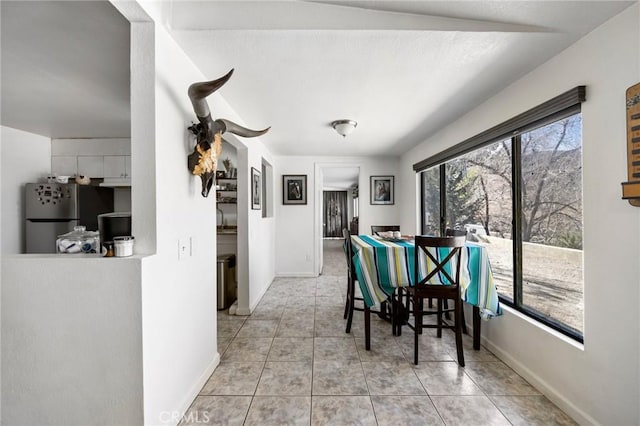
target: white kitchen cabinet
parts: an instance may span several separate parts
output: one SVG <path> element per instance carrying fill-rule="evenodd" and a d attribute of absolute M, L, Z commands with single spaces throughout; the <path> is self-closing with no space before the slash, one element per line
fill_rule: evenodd
<path fill-rule="evenodd" d="M 88 176 L 92 178 L 100 178 L 104 177 L 104 169 L 103 156 L 77 156 L 78 167 L 77 174 L 83 176 Z"/>
<path fill-rule="evenodd" d="M 131 156 L 125 156 L 125 177 L 131 178 Z"/>
<path fill-rule="evenodd" d="M 127 177 L 126 162 L 126 156 L 104 156 L 104 178 L 122 178 Z"/>
<path fill-rule="evenodd" d="M 73 176 L 77 174 L 77 156 L 51 156 L 51 171 L 52 175 L 57 176 Z"/>

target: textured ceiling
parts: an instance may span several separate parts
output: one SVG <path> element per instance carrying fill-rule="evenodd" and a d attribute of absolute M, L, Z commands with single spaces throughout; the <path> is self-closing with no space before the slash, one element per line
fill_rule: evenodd
<path fill-rule="evenodd" d="M 171 33 L 205 75 L 213 79 L 235 67 L 234 76 L 220 92 L 250 127 L 261 128 L 270 125 L 272 130 L 262 138 L 272 151 L 279 154 L 320 155 L 400 155 L 568 46 L 586 33 L 632 3 L 626 2 L 443 2 L 366 1 L 334 2 L 213 1 L 207 3 L 176 0 L 168 11 Z M 330 126 L 331 121 L 344 118 L 359 122 L 357 129 L 345 139 L 337 135 Z"/>
<path fill-rule="evenodd" d="M 116 11 L 110 3 L 102 1 L 79 2 L 71 1 L 16 2 L 12 1 L 1 1 L 1 39 L 2 125 L 56 138 L 130 137 L 129 66 L 129 22 Z"/>
<path fill-rule="evenodd" d="M 273 127 L 262 139 L 274 154 L 309 155 L 400 155 L 557 53 L 634 2 L 599 1 L 495 1 L 353 1 L 331 2 L 288 1 L 193 1 L 163 2 L 164 20 L 171 34 L 208 78 L 215 79 L 235 67 L 235 74 L 219 92 L 251 128 Z M 129 25 L 110 3 L 102 1 L 15 2 L 1 1 L 2 124 L 53 138 L 129 137 Z M 354 133 L 343 139 L 330 126 L 331 121 L 342 118 L 355 119 L 359 124 Z M 215 102 L 210 103 L 216 119 Z"/>

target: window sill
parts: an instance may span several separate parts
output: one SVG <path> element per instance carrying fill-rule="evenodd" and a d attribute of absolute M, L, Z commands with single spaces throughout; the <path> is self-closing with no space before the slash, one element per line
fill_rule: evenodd
<path fill-rule="evenodd" d="M 584 344 L 579 342 L 568 336 L 532 318 L 505 304 L 501 304 L 501 307 L 504 313 L 507 313 L 516 317 L 536 328 L 553 336 L 575 348 L 581 351 L 584 351 Z"/>

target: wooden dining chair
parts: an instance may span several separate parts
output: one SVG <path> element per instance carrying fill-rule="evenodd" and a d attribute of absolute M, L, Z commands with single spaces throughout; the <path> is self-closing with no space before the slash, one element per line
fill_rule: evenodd
<path fill-rule="evenodd" d="M 350 334 L 354 311 L 360 311 L 364 312 L 365 332 L 365 349 L 370 351 L 370 315 L 372 311 L 366 304 L 362 297 L 356 297 L 355 292 L 356 285 L 359 285 L 357 279 L 353 262 L 353 251 L 351 239 L 351 233 L 345 227 L 343 234 L 345 240 L 344 247 L 347 263 L 347 293 L 345 307 L 344 318 L 347 319 L 346 332 Z M 356 306 L 355 301 L 362 302 L 362 307 Z"/>
<path fill-rule="evenodd" d="M 372 225 L 371 227 L 371 231 L 372 235 L 378 235 L 379 232 L 398 231 L 400 231 L 400 226 L 398 225 Z"/>
<path fill-rule="evenodd" d="M 454 331 L 455 335 L 458 363 L 461 367 L 465 365 L 462 342 L 462 301 L 460 295 L 460 270 L 462 249 L 465 243 L 465 237 L 438 237 L 416 236 L 415 241 L 414 272 L 414 286 L 406 288 L 413 306 L 414 324 L 407 325 L 414 330 L 414 364 L 418 365 L 419 345 L 419 336 L 424 328 L 437 328 L 437 338 L 442 337 L 442 329 L 446 328 Z M 423 302 L 427 297 L 436 299 L 437 311 L 424 311 Z M 420 279 L 421 261 L 424 257 L 431 268 L 424 277 Z M 423 315 L 437 315 L 436 324 L 423 324 Z M 454 319 L 453 324 L 447 322 L 443 317 L 446 311 L 453 313 Z M 453 309 L 443 309 L 443 300 L 453 299 Z M 440 256 L 441 248 L 449 249 L 444 257 Z"/>
<path fill-rule="evenodd" d="M 446 228 L 445 231 L 445 237 L 467 237 L 467 229 L 456 229 Z M 464 334 L 468 334 L 467 330 L 465 318 L 464 313 L 464 308 L 461 312 L 462 324 L 462 330 Z M 448 301 L 444 300 L 443 302 L 445 310 L 448 310 Z M 445 319 L 450 320 L 449 312 L 445 312 Z M 431 300 L 429 302 L 429 306 L 432 307 Z"/>

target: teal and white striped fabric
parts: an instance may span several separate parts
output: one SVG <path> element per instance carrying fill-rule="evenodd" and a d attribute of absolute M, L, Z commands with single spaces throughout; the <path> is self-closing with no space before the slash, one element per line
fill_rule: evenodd
<path fill-rule="evenodd" d="M 365 302 L 370 307 L 387 299 L 397 287 L 413 286 L 415 247 L 412 241 L 389 241 L 376 237 L 365 235 L 352 235 L 352 241 L 356 273 Z M 461 268 L 461 286 L 462 300 L 472 305 L 479 307 L 482 318 L 487 319 L 502 314 L 498 299 L 497 291 L 494 284 L 486 248 L 480 245 L 467 243 L 462 251 Z M 422 253 L 419 259 L 419 276 L 424 277 L 433 267 L 433 263 Z M 449 253 L 449 248 L 438 248 L 434 254 L 438 259 L 444 259 Z M 443 284 L 439 273 L 431 279 L 431 283 Z"/>

